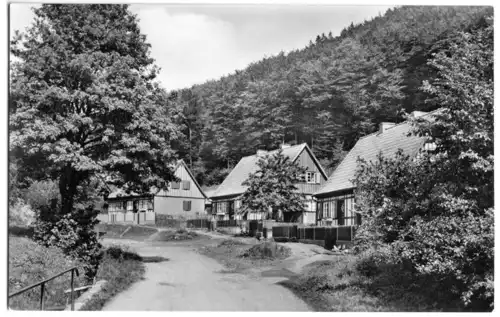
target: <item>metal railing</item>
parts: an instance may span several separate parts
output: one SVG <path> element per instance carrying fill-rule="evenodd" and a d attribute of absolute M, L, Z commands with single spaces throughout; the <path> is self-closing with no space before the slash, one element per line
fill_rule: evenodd
<path fill-rule="evenodd" d="M 75 272 L 78 278 L 79 274 L 77 267 L 73 267 L 66 270 L 40 282 L 33 284 L 13 293 L 8 296 L 9 299 L 13 297 L 21 294 L 36 287 L 41 286 L 40 299 L 40 310 L 44 310 L 44 301 L 45 284 L 50 281 L 71 271 L 71 290 L 70 294 L 71 308 L 72 312 L 74 309 L 74 297 L 73 299 L 74 291 L 74 278 Z"/>

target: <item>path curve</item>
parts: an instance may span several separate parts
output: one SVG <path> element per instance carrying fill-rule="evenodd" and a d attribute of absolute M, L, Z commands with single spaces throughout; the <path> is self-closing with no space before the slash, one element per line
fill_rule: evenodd
<path fill-rule="evenodd" d="M 223 266 L 213 259 L 207 257 L 196 252 L 193 247 L 187 244 L 167 242 L 152 242 L 148 241 L 131 244 L 131 248 L 142 256 L 161 256 L 171 259 L 167 262 L 155 263 L 146 263 L 145 279 L 134 284 L 127 290 L 114 297 L 103 309 L 107 311 L 311 311 L 309 307 L 289 290 L 275 283 L 277 279 L 255 277 L 236 273 L 219 273 L 224 270 Z"/>

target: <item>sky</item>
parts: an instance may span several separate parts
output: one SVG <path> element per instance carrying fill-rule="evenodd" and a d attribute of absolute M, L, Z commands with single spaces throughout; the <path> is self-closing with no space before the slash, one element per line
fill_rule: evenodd
<path fill-rule="evenodd" d="M 245 68 L 249 64 L 265 57 L 275 55 L 282 51 L 286 52 L 304 47 L 319 34 L 332 32 L 333 36 L 339 35 L 342 29 L 352 22 L 359 23 L 383 13 L 392 6 L 344 5 L 300 5 L 296 4 L 264 5 L 246 5 L 226 4 L 222 5 L 194 4 L 185 5 L 163 4 L 131 4 L 130 11 L 138 16 L 141 30 L 147 37 L 147 41 L 151 44 L 151 55 L 161 69 L 158 79 L 164 88 L 170 90 L 184 88 L 226 75 Z M 34 5 L 27 3 L 10 4 L 10 35 L 15 30 L 23 31 L 33 20 L 34 15 L 30 8 Z"/>

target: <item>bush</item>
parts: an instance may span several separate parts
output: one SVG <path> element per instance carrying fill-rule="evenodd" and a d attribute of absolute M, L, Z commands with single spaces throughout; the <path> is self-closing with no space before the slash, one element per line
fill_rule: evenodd
<path fill-rule="evenodd" d="M 36 216 L 35 212 L 30 205 L 25 203 L 22 199 L 17 199 L 13 206 L 9 206 L 9 226 L 28 226 L 32 225 L 35 221 Z"/>
<path fill-rule="evenodd" d="M 98 241 L 97 234 L 93 229 L 98 222 L 96 218 L 97 211 L 91 209 L 83 210 L 77 210 L 70 214 L 59 216 L 47 207 L 42 207 L 37 221 L 35 227 L 35 232 L 33 238 L 45 246 L 49 247 L 54 246 L 60 248 L 65 254 L 78 259 L 84 264 L 85 276 L 91 281 L 95 275 L 101 256 L 101 245 Z"/>
<path fill-rule="evenodd" d="M 278 258 L 283 259 L 291 255 L 291 249 L 287 247 L 281 246 L 274 242 L 265 242 L 254 246 L 249 249 L 242 254 L 242 257 L 247 257 L 255 259 L 273 259 Z"/>

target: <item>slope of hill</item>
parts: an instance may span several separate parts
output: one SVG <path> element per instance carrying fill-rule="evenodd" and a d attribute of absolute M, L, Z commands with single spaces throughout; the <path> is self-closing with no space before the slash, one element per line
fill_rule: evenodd
<path fill-rule="evenodd" d="M 400 122 L 403 118 L 401 110 L 411 111 L 416 110 L 429 111 L 437 107 L 421 89 L 423 81 L 432 81 L 437 72 L 426 63 L 436 51 L 445 50 L 448 43 L 456 37 L 457 33 L 484 26 L 486 17 L 494 15 L 492 7 L 431 7 L 405 6 L 389 10 L 383 15 L 361 24 L 347 26 L 338 37 L 320 35 L 304 49 L 263 59 L 218 80 L 171 93 L 167 102 L 176 114 L 180 123 L 184 124 L 184 137 L 177 146 L 181 157 L 191 164 L 198 179 L 202 184 L 209 185 L 220 183 L 229 170 L 244 156 L 254 153 L 258 148 L 267 149 L 276 148 L 281 142 L 294 143 L 307 142 L 326 168 L 333 168 L 360 137 L 374 131 L 381 121 Z"/>

